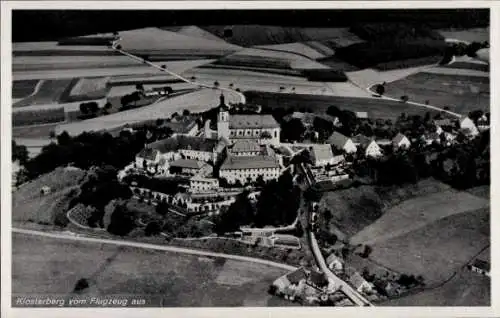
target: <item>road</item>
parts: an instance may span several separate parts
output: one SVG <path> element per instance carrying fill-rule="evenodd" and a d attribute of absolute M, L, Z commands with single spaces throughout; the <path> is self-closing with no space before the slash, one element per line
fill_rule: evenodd
<path fill-rule="evenodd" d="M 209 88 L 211 89 L 215 87 L 197 82 L 186 78 L 178 74 L 151 62 L 139 57 L 132 54 L 116 47 L 116 45 L 113 45 L 112 49 L 139 62 L 146 64 L 170 75 L 194 86 L 201 87 Z M 240 103 L 245 104 L 246 102 L 246 98 L 242 93 L 232 89 L 223 87 L 218 87 L 217 89 L 222 91 L 226 91 L 234 93 L 240 97 Z"/>
<path fill-rule="evenodd" d="M 12 233 L 31 235 L 75 241 L 88 242 L 121 246 L 127 246 L 131 247 L 156 250 L 202 256 L 211 257 L 218 257 L 232 260 L 256 263 L 292 271 L 297 269 L 296 267 L 289 265 L 261 259 L 243 256 L 219 253 L 185 248 L 145 243 L 123 240 L 106 239 L 102 238 L 89 237 L 78 234 L 73 235 L 60 232 L 46 232 L 31 230 L 17 228 L 13 228 Z"/>
<path fill-rule="evenodd" d="M 323 256 L 321 250 L 313 232 L 311 230 L 311 226 L 309 225 L 306 229 L 308 237 L 309 244 L 317 264 L 328 280 L 333 282 L 349 299 L 359 306 L 373 306 L 370 302 L 359 293 L 352 287 L 344 281 L 338 277 L 329 269 Z M 300 164 L 302 170 L 303 170 L 306 182 L 308 187 L 311 187 L 315 182 L 314 178 L 312 174 L 308 168 L 304 164 Z M 310 224 L 310 217 L 306 218 Z"/>

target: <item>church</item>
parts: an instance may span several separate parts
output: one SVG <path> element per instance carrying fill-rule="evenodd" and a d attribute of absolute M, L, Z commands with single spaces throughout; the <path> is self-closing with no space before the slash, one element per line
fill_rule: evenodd
<path fill-rule="evenodd" d="M 229 115 L 229 108 L 225 103 L 224 95 L 221 94 L 220 99 L 220 104 L 218 107 L 219 110 L 217 118 L 217 131 L 210 130 L 210 120 L 205 123 L 205 138 L 221 139 L 222 138 L 230 141 L 233 143 L 237 141 L 248 140 L 254 140 L 261 144 L 267 144 L 278 145 L 280 141 L 280 127 L 279 125 L 272 115 L 250 114 L 239 114 Z"/>

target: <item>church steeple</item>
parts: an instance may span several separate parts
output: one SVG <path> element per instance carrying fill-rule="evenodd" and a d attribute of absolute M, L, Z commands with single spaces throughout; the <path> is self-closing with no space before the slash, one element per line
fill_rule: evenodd
<path fill-rule="evenodd" d="M 226 105 L 225 101 L 225 97 L 223 93 L 221 93 L 220 98 L 219 96 L 220 102 L 219 106 L 220 110 L 228 110 L 229 107 Z"/>

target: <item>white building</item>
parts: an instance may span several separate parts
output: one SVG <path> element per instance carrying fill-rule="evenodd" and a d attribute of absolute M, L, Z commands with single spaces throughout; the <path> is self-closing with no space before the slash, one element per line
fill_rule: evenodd
<path fill-rule="evenodd" d="M 280 176 L 280 164 L 276 157 L 272 156 L 228 156 L 220 168 L 219 176 L 226 179 L 231 185 L 238 181 L 242 184 L 245 184 L 249 181 L 256 181 L 260 175 L 266 181 L 276 179 Z"/>
<path fill-rule="evenodd" d="M 400 149 L 408 149 L 411 145 L 411 143 L 409 139 L 404 135 L 400 133 L 399 133 L 392 139 L 392 143 L 395 148 Z"/>
<path fill-rule="evenodd" d="M 473 121 L 468 117 L 462 117 L 460 121 L 460 128 L 463 130 L 467 131 L 469 136 L 475 136 L 479 134 L 479 132 Z"/>
<path fill-rule="evenodd" d="M 341 150 L 347 153 L 354 153 L 358 150 L 357 149 L 356 145 L 353 143 L 352 139 L 345 136 L 335 131 L 329 138 L 327 142 L 332 145 L 338 150 Z"/>
<path fill-rule="evenodd" d="M 240 140 L 245 140 L 252 139 L 257 141 L 262 144 L 279 144 L 280 138 L 280 127 L 272 115 L 265 115 L 255 114 L 243 115 L 239 114 L 235 115 L 230 115 L 228 106 L 225 103 L 223 94 L 221 97 L 221 102 L 219 106 L 219 111 L 217 119 L 217 132 L 210 130 L 210 123 L 208 120 L 205 124 L 205 136 L 212 138 L 216 135 L 219 138 L 225 138 L 233 142 Z"/>
<path fill-rule="evenodd" d="M 367 137 L 362 135 L 358 135 L 354 137 L 353 138 L 353 143 L 358 146 L 363 150 L 365 156 L 368 157 L 372 157 L 374 158 L 382 156 L 382 150 L 375 140 L 372 138 Z"/>
<path fill-rule="evenodd" d="M 215 178 L 206 178 L 198 176 L 193 176 L 195 177 L 190 178 L 190 190 L 193 192 L 205 192 L 213 190 L 217 190 L 219 186 L 219 180 Z"/>

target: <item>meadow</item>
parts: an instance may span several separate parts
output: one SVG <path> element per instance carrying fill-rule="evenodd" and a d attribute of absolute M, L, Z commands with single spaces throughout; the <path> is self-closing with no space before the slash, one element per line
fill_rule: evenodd
<path fill-rule="evenodd" d="M 53 80 L 44 80 L 35 94 L 17 102 L 13 104 L 14 108 L 18 107 L 22 107 L 34 105 L 38 105 L 55 104 L 59 103 L 60 97 L 66 89 L 75 83 L 70 79 L 55 79 Z"/>
<path fill-rule="evenodd" d="M 476 76 L 455 75 L 441 74 L 421 72 L 387 84 L 385 88 L 385 95 L 397 98 L 406 94 L 410 101 L 424 103 L 428 100 L 431 105 L 442 107 L 448 106 L 452 112 L 467 113 L 474 110 L 480 109 L 484 111 L 489 111 L 490 105 L 490 81 L 488 77 Z"/>
<path fill-rule="evenodd" d="M 33 125 L 46 124 L 57 123 L 65 121 L 65 112 L 63 107 L 58 107 L 60 108 L 42 109 L 35 111 L 20 111 L 12 113 L 12 127 Z"/>
<path fill-rule="evenodd" d="M 105 244 L 68 241 L 17 234 L 13 235 L 13 269 L 12 292 L 33 295 L 61 294 L 70 295 L 78 279 L 88 278 L 91 285 L 87 295 L 133 295 L 143 297 L 161 297 L 163 307 L 208 306 L 261 306 L 276 305 L 276 301 L 267 293 L 268 286 L 275 278 L 286 273 L 284 270 L 262 265 L 215 258 L 204 257 L 168 252 L 117 246 Z"/>
<path fill-rule="evenodd" d="M 23 98 L 27 97 L 33 93 L 36 87 L 36 86 L 39 82 L 39 80 L 23 80 L 19 81 L 13 81 L 12 86 L 12 98 L 14 99 Z"/>

